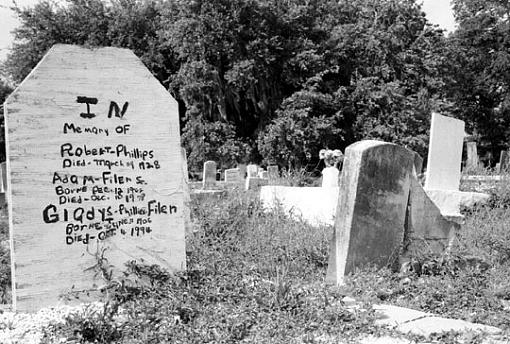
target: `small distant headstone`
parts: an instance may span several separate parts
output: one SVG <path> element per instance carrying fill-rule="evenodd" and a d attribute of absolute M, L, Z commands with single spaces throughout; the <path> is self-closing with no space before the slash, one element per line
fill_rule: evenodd
<path fill-rule="evenodd" d="M 500 154 L 499 171 L 500 173 L 508 171 L 509 167 L 509 157 L 508 150 L 502 150 Z"/>
<path fill-rule="evenodd" d="M 268 172 L 264 170 L 259 170 L 258 175 L 258 177 L 264 179 L 268 179 Z"/>
<path fill-rule="evenodd" d="M 240 177 L 243 179 L 245 179 L 247 176 L 247 165 L 245 164 L 238 164 L 237 167 L 239 169 L 240 173 Z"/>
<path fill-rule="evenodd" d="M 245 190 L 258 190 L 263 186 L 268 185 L 268 179 L 261 178 L 257 177 L 247 177 L 245 181 Z"/>
<path fill-rule="evenodd" d="M 214 187 L 216 184 L 216 176 L 217 172 L 216 167 L 216 162 L 212 161 L 207 161 L 204 163 L 203 172 L 203 189 L 208 189 Z"/>
<path fill-rule="evenodd" d="M 279 169 L 277 165 L 269 165 L 267 168 L 268 176 L 269 181 L 270 179 L 270 183 L 276 181 L 279 177 Z"/>
<path fill-rule="evenodd" d="M 459 190 L 461 173 L 462 151 L 465 133 L 464 129 L 465 125 L 463 121 L 433 113 L 432 115 L 427 167 L 425 183 L 425 189 L 454 190 Z"/>
<path fill-rule="evenodd" d="M 259 169 L 257 165 L 251 164 L 247 166 L 247 177 L 253 177 L 251 178 L 258 177 L 258 171 Z"/>
<path fill-rule="evenodd" d="M 125 263 L 134 260 L 148 264 L 158 264 L 170 271 L 185 270 L 185 184 L 180 142 L 178 104 L 131 50 L 115 48 L 88 48 L 66 45 L 54 45 L 33 71 L 7 99 L 5 106 L 7 156 L 9 160 L 8 200 L 13 248 L 11 253 L 13 290 L 13 307 L 19 311 L 33 311 L 56 304 L 61 295 L 73 290 L 82 292 L 80 302 L 105 282 L 97 271 L 100 260 L 117 276 L 125 269 Z"/>
<path fill-rule="evenodd" d="M 241 177 L 239 168 L 234 168 L 232 169 L 226 169 L 225 172 L 225 182 L 228 183 L 232 183 L 237 184 L 241 183 L 243 179 Z"/>
<path fill-rule="evenodd" d="M 467 159 L 466 162 L 466 169 L 470 170 L 478 168 L 479 164 L 479 159 L 477 151 L 477 146 L 476 142 L 472 141 L 468 141 L 470 142 L 466 142 Z"/>
<path fill-rule="evenodd" d="M 6 162 L 2 162 L 0 165 L 0 172 L 1 176 L 0 185 L 0 193 L 5 193 L 7 189 L 7 179 Z"/>

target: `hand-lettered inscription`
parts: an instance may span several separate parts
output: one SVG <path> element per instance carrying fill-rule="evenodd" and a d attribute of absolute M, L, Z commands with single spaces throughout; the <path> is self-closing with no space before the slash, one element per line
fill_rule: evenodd
<path fill-rule="evenodd" d="M 38 66 L 6 102 L 12 207 L 11 212 L 14 251 L 13 257 L 15 285 L 12 291 L 19 310 L 34 310 L 57 301 L 59 295 L 71 288 L 87 291 L 99 284 L 90 267 L 97 263 L 98 253 L 104 254 L 103 260 L 116 271 L 122 270 L 126 262 L 134 260 L 160 265 L 172 271 L 185 268 L 184 229 L 184 186 L 177 103 L 130 51 L 116 48 L 88 49 L 74 46 L 56 45 Z"/>

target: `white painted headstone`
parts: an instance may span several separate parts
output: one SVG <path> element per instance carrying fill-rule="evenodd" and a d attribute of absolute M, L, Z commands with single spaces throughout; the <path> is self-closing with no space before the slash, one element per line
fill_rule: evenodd
<path fill-rule="evenodd" d="M 104 282 L 94 269 L 100 257 L 113 267 L 114 275 L 125 268 L 125 263 L 134 260 L 159 265 L 172 271 L 185 269 L 184 206 L 184 183 L 179 131 L 178 104 L 131 51 L 117 48 L 90 49 L 67 45 L 55 45 L 5 103 L 8 187 L 13 273 L 13 307 L 21 311 L 34 311 L 42 307 L 56 304 L 60 295 L 72 289 L 87 291 Z"/>
<path fill-rule="evenodd" d="M 322 187 L 325 187 L 334 188 L 338 187 L 339 175 L 339 169 L 333 166 L 328 166 L 330 167 L 325 167 L 322 172 Z"/>
<path fill-rule="evenodd" d="M 226 169 L 224 173 L 225 175 L 225 182 L 228 183 L 241 183 L 243 180 L 240 175 L 240 171 L 239 168 L 234 168 L 232 169 Z"/>
<path fill-rule="evenodd" d="M 462 150 L 465 133 L 464 129 L 465 125 L 463 121 L 433 113 L 432 115 L 427 167 L 425 184 L 424 189 L 455 190 L 459 189 L 461 174 Z"/>
<path fill-rule="evenodd" d="M 254 164 L 249 164 L 251 165 L 247 165 L 247 177 L 258 177 L 258 170 L 259 170 L 258 166 Z"/>
<path fill-rule="evenodd" d="M 204 163 L 203 172 L 203 188 L 206 189 L 213 187 L 216 185 L 216 180 L 217 166 L 215 161 L 207 161 Z"/>

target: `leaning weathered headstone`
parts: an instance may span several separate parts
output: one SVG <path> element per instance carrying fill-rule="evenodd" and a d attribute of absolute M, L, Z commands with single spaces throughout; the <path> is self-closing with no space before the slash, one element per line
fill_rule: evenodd
<path fill-rule="evenodd" d="M 240 184 L 243 180 L 241 177 L 239 168 L 235 168 L 231 169 L 227 169 L 224 171 L 225 177 L 225 182 L 228 183 Z"/>
<path fill-rule="evenodd" d="M 460 183 L 463 141 L 465 134 L 464 129 L 465 125 L 463 121 L 433 113 L 432 115 L 427 167 L 425 185 L 425 189 L 454 190 L 458 190 Z"/>
<path fill-rule="evenodd" d="M 212 161 L 207 161 L 204 163 L 203 172 L 203 189 L 208 189 L 213 187 L 216 185 L 216 181 L 217 167 L 216 162 Z"/>
<path fill-rule="evenodd" d="M 279 176 L 279 169 L 277 165 L 270 165 L 267 167 L 268 177 L 270 184 L 278 180 Z"/>
<path fill-rule="evenodd" d="M 502 150 L 500 154 L 499 170 L 497 170 L 501 173 L 503 172 L 507 172 L 509 168 L 509 157 L 508 150 Z"/>
<path fill-rule="evenodd" d="M 249 164 L 251 165 L 247 165 L 247 177 L 258 177 L 258 170 L 259 170 L 258 166 L 254 164 Z"/>
<path fill-rule="evenodd" d="M 402 147 L 393 144 L 369 140 L 355 143 L 347 147 L 340 185 L 340 194 L 337 209 L 334 229 L 335 233 L 330 252 L 327 280 L 339 284 L 343 282 L 344 275 L 353 272 L 355 268 L 367 265 L 375 265 L 380 267 L 392 264 L 397 261 L 404 235 L 405 220 L 412 175 L 414 170 L 415 153 Z"/>
<path fill-rule="evenodd" d="M 468 141 L 467 143 L 466 141 L 466 154 L 467 152 L 466 169 L 468 170 L 472 170 L 478 168 L 479 163 L 479 159 L 477 151 L 477 146 L 476 142 L 472 141 Z"/>
<path fill-rule="evenodd" d="M 8 188 L 11 238 L 13 242 L 12 256 L 13 307 L 20 311 L 33 311 L 45 306 L 55 305 L 60 295 L 70 290 L 83 291 L 82 297 L 104 283 L 98 271 L 111 269 L 115 276 L 125 269 L 125 263 L 134 260 L 150 264 L 158 264 L 170 271 L 185 270 L 184 194 L 183 173 L 179 129 L 178 104 L 131 51 L 117 48 L 90 49 L 67 45 L 55 45 L 5 102 L 7 156 L 9 163 Z"/>
<path fill-rule="evenodd" d="M 417 153 L 393 144 L 375 141 L 362 141 L 347 147 L 339 193 L 339 201 L 336 214 L 333 239 L 331 245 L 327 280 L 341 285 L 345 275 L 364 265 L 389 266 L 395 267 L 401 257 L 431 253 L 440 254 L 447 250 L 455 237 L 459 224 L 444 217 L 439 209 L 427 195 L 418 180 L 418 171 L 421 171 L 422 159 Z"/>

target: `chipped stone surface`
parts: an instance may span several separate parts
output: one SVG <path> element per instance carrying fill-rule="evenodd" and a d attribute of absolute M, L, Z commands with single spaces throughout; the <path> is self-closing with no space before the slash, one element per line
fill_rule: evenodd
<path fill-rule="evenodd" d="M 450 246 L 460 226 L 457 222 L 445 218 L 439 208 L 429 197 L 416 178 L 412 178 L 411 183 L 411 188 L 409 200 L 409 207 L 407 215 L 406 228 L 406 237 L 403 255 L 413 255 L 425 253 L 435 253 L 440 254 L 446 251 Z"/>
<path fill-rule="evenodd" d="M 429 197 L 440 210 L 444 216 L 461 216 L 460 211 L 461 206 L 471 207 L 475 204 L 478 203 L 482 204 L 487 202 L 490 196 L 486 193 L 474 192 L 464 192 L 456 190 L 438 190 L 426 189 L 427 196 Z"/>

